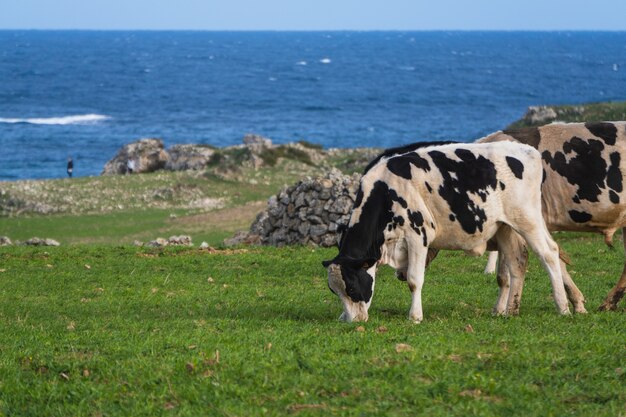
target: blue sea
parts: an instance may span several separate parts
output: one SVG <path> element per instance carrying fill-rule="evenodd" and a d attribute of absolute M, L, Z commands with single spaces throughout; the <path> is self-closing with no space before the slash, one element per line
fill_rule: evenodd
<path fill-rule="evenodd" d="M 522 116 L 530 104 L 567 104 L 626 99 L 626 32 L 280 32 L 124 31 L 0 31 L 0 180 L 64 177 L 67 157 L 74 158 L 75 176 L 97 175 L 122 145 L 144 137 L 160 137 L 169 146 L 178 143 L 202 143 L 220 146 L 238 144 L 246 133 L 258 133 L 280 144 L 302 139 L 328 147 L 391 146 L 417 141 L 451 139 L 470 141 L 502 128 Z"/>

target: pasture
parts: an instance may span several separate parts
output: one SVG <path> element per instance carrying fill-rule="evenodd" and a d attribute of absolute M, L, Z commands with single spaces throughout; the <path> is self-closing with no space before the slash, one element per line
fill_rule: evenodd
<path fill-rule="evenodd" d="M 626 416 L 626 313 L 623 301 L 618 312 L 599 313 L 595 311 L 621 272 L 623 252 L 619 243 L 613 251 L 605 247 L 600 236 L 562 233 L 555 235 L 574 261 L 569 272 L 587 299 L 588 315 L 561 317 L 555 311 L 547 275 L 532 256 L 525 286 L 520 317 L 506 318 L 490 316 L 497 292 L 495 277 L 482 274 L 485 258 L 469 258 L 459 253 L 443 252 L 428 269 L 423 294 L 425 319 L 419 326 L 408 321 L 409 291 L 386 266 L 380 271 L 368 322 L 347 324 L 336 321 L 342 309 L 338 298 L 328 290 L 322 260 L 333 258 L 337 249 L 289 248 L 244 248 L 213 250 L 190 248 L 152 249 L 110 245 L 71 245 L 54 248 L 3 247 L 0 252 L 0 414 L 27 416 L 132 416 L 400 415 Z"/>

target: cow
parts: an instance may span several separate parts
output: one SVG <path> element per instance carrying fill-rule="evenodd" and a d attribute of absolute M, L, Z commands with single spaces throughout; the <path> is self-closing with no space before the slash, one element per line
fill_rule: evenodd
<path fill-rule="evenodd" d="M 383 156 L 369 168 L 361 179 L 347 229 L 342 236 L 339 253 L 334 259 L 322 262 L 328 271 L 328 287 L 341 299 L 344 311 L 339 318 L 344 321 L 366 321 L 374 290 L 376 267 L 385 263 L 405 273 L 412 296 L 409 318 L 417 324 L 423 320 L 421 296 L 428 250 L 451 249 L 480 254 L 485 251 L 489 240 L 495 241 L 503 259 L 502 265 L 513 265 L 519 249 L 515 232 L 519 232 L 539 257 L 551 280 L 555 302 L 559 313 L 570 314 L 559 263 L 558 247 L 551 237 L 542 218 L 540 193 L 542 177 L 541 155 L 531 146 L 505 142 L 490 144 L 452 144 L 432 146 L 424 142 L 421 148 L 399 155 Z M 508 294 L 501 290 L 495 308 L 499 314 L 507 314 Z M 512 287 L 520 278 L 518 269 L 510 268 L 509 273 Z"/>
<path fill-rule="evenodd" d="M 623 181 L 626 170 L 626 122 L 558 123 L 537 127 L 499 131 L 478 140 L 477 143 L 490 143 L 508 141 L 531 145 L 541 153 L 545 179 L 542 186 L 542 200 L 543 216 L 550 231 L 574 231 L 597 232 L 603 234 L 607 245 L 612 246 L 612 238 L 615 231 L 621 228 L 624 236 L 626 224 L 626 197 Z M 601 311 L 616 310 L 618 303 L 626 291 L 626 261 L 622 274 L 616 285 L 610 291 L 599 308 Z M 573 283 L 564 264 L 561 264 L 563 275 L 569 299 L 583 311 L 584 298 Z M 572 282 L 568 289 L 567 281 Z M 626 249 L 626 239 L 623 243 Z"/>

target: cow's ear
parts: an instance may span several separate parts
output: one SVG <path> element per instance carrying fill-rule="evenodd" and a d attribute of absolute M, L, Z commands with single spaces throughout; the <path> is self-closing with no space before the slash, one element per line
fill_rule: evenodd
<path fill-rule="evenodd" d="M 322 261 L 322 265 L 326 268 L 328 268 L 328 266 L 330 266 L 333 262 L 333 260 L 324 260 L 326 261 Z"/>

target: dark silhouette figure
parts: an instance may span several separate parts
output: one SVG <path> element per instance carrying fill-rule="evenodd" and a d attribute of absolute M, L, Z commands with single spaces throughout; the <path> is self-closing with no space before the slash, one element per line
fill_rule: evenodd
<path fill-rule="evenodd" d="M 73 161 L 71 157 L 68 158 L 67 167 L 67 173 L 70 178 L 72 177 L 73 173 Z"/>

